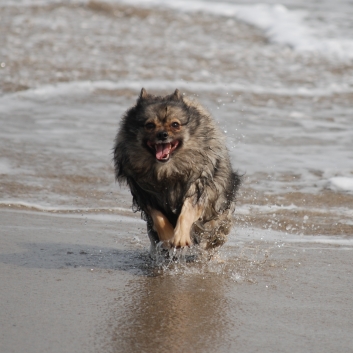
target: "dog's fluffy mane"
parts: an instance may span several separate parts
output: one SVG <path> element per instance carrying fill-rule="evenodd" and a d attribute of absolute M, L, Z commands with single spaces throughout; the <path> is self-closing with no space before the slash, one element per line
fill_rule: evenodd
<path fill-rule="evenodd" d="M 179 92 L 164 97 L 151 95 L 143 90 L 135 105 L 126 112 L 122 119 L 119 132 L 116 138 L 114 152 L 114 161 L 117 180 L 121 183 L 127 183 L 130 188 L 133 198 L 133 207 L 135 211 L 140 210 L 145 218 L 149 206 L 164 213 L 174 227 L 186 198 L 191 198 L 194 204 L 204 204 L 206 210 L 203 216 L 203 222 L 208 222 L 234 206 L 236 192 L 240 183 L 240 178 L 237 173 L 232 171 L 227 150 L 224 143 L 224 138 L 209 113 L 197 102 L 181 96 Z M 176 107 L 182 110 L 188 119 L 185 129 L 185 135 L 181 146 L 175 151 L 167 163 L 159 163 L 147 149 L 142 140 L 145 118 L 144 112 L 152 105 L 157 107 Z"/>

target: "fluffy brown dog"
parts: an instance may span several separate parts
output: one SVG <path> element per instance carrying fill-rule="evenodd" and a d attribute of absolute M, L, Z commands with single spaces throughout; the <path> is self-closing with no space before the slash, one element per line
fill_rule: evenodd
<path fill-rule="evenodd" d="M 140 211 L 147 222 L 147 231 L 153 247 L 160 241 L 169 247 L 182 247 L 200 244 L 208 250 L 224 243 L 232 225 L 232 215 L 235 204 L 235 195 L 240 183 L 240 176 L 232 170 L 224 138 L 209 113 L 196 102 L 182 97 L 177 89 L 172 95 L 162 97 L 149 94 L 143 88 L 136 104 L 125 113 L 114 145 L 114 157 L 116 177 L 118 181 L 127 183 L 133 196 L 133 208 Z"/>

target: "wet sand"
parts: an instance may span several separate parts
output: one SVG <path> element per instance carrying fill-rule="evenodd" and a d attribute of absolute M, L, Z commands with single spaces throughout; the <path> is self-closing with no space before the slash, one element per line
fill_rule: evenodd
<path fill-rule="evenodd" d="M 81 352 L 262 352 L 353 352 L 353 278 L 352 274 L 353 226 L 353 189 L 337 182 L 338 177 L 353 182 L 352 125 L 353 76 L 352 5 L 346 1 L 286 1 L 284 6 L 265 0 L 259 7 L 256 1 L 205 2 L 199 12 L 200 2 L 162 2 L 86 0 L 56 1 L 6 0 L 0 7 L 0 78 L 0 353 Z M 135 101 L 142 87 L 154 94 L 168 95 L 178 88 L 188 96 L 197 98 L 210 111 L 225 134 L 233 166 L 244 178 L 237 200 L 236 225 L 229 240 L 221 250 L 218 260 L 156 265 L 149 258 L 145 224 L 131 212 L 131 196 L 129 191 L 116 185 L 112 163 L 112 147 L 121 116 Z M 265 29 L 261 20 L 269 21 Z"/>
<path fill-rule="evenodd" d="M 307 242 L 284 242 L 255 240 L 250 230 L 238 235 L 236 230 L 220 253 L 220 260 L 155 267 L 147 255 L 148 242 L 143 224 L 139 219 L 120 215 L 54 214 L 3 209 L 0 212 L 0 274 L 2 281 L 0 289 L 0 351 L 5 353 L 76 352 L 338 352 L 352 352 L 353 306 L 352 243 L 337 245 Z"/>

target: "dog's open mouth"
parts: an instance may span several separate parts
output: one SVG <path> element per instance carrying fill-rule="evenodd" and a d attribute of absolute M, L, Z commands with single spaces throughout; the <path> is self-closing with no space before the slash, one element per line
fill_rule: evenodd
<path fill-rule="evenodd" d="M 167 143 L 157 142 L 157 143 L 149 141 L 147 143 L 148 147 L 155 151 L 155 156 L 158 161 L 164 162 L 168 161 L 172 152 L 177 148 L 179 144 L 179 140 L 177 140 Z"/>

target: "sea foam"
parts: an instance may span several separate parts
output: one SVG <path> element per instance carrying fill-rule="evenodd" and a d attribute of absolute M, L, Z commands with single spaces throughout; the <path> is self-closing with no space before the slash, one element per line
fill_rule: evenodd
<path fill-rule="evenodd" d="M 338 58 L 344 60 L 349 60 L 353 59 L 353 40 L 342 38 L 331 38 L 319 37 L 317 33 L 321 31 L 315 30 L 305 21 L 307 14 L 307 10 L 291 10 L 280 4 L 263 4 L 241 5 L 224 2 L 214 2 L 194 0 L 195 1 L 179 0 L 174 1 L 152 0 L 112 0 L 109 2 L 121 2 L 142 7 L 165 7 L 185 12 L 199 12 L 236 19 L 261 29 L 270 42 L 282 45 L 286 45 L 299 52 L 308 52 L 317 53 L 325 56 Z"/>
<path fill-rule="evenodd" d="M 224 2 L 193 0 L 176 0 L 172 1 L 156 0 L 105 0 L 102 2 L 113 3 L 124 3 L 131 6 L 147 8 L 155 7 L 162 8 L 166 8 L 189 13 L 199 12 L 217 16 L 221 16 L 238 20 L 260 29 L 268 40 L 273 43 L 287 46 L 298 52 L 306 52 L 315 53 L 327 57 L 331 57 L 345 61 L 349 61 L 353 59 L 353 41 L 350 37 L 346 38 L 339 36 L 333 38 L 322 35 L 331 24 L 323 22 L 320 28 L 314 28 L 308 19 L 311 9 L 302 6 L 301 9 L 292 9 L 280 4 L 270 4 L 262 3 L 247 5 Z M 25 6 L 39 5 L 44 6 L 50 4 L 68 3 L 62 0 L 24 0 L 18 1 L 10 0 L 6 0 L 0 6 L 20 5 Z M 70 3 L 83 4 L 88 3 L 90 0 L 71 0 Z M 293 2 L 296 7 L 298 6 Z"/>
<path fill-rule="evenodd" d="M 335 190 L 339 190 L 344 191 L 353 192 L 353 178 L 347 177 L 334 177 L 329 179 L 330 187 L 331 189 Z"/>
<path fill-rule="evenodd" d="M 189 91 L 200 92 L 212 92 L 216 91 L 227 92 L 236 92 L 260 94 L 268 95 L 310 97 L 322 97 L 345 93 L 353 93 L 353 87 L 347 84 L 339 84 L 333 83 L 325 87 L 308 88 L 306 87 L 280 87 L 280 88 L 250 84 L 215 82 L 211 83 L 180 80 L 122 80 L 117 82 L 109 81 L 74 81 L 49 85 L 44 85 L 34 88 L 5 95 L 0 98 L 4 105 L 6 101 L 21 98 L 28 98 L 36 100 L 46 99 L 53 97 L 72 95 L 77 95 L 91 93 L 97 90 L 103 90 L 110 91 L 122 89 L 129 89 L 138 92 L 143 87 L 154 90 L 174 90 L 177 88 Z"/>

